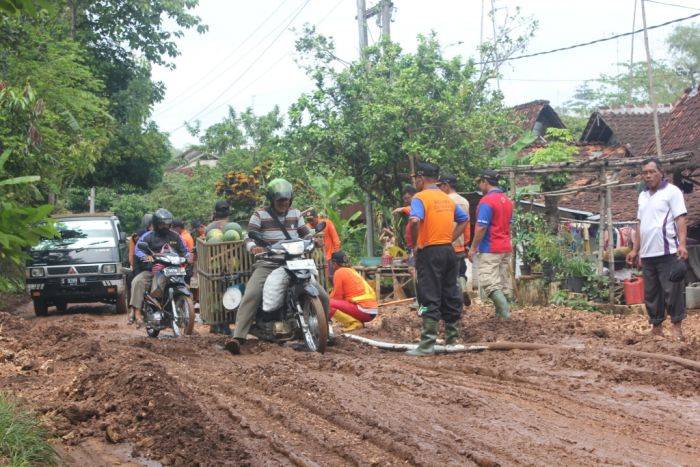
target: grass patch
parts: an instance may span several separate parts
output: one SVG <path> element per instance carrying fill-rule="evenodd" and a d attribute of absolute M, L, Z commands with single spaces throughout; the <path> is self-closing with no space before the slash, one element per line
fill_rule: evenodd
<path fill-rule="evenodd" d="M 6 395 L 0 393 L 0 465 L 9 465 L 15 467 L 20 467 L 38 465 L 56 465 L 58 458 L 52 446 L 48 443 L 46 431 L 42 429 L 33 414 L 25 410 L 9 400 Z"/>

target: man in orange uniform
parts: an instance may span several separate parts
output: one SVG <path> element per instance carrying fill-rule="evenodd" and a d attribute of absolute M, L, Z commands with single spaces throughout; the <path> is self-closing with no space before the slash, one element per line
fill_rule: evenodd
<path fill-rule="evenodd" d="M 333 283 L 333 290 L 330 296 L 330 317 L 341 323 L 344 333 L 364 327 L 364 323 L 371 321 L 377 316 L 378 308 L 375 292 L 362 276 L 351 267 L 349 259 L 344 252 L 339 251 L 332 254 L 332 261 L 335 272 Z"/>
<path fill-rule="evenodd" d="M 444 320 L 446 345 L 454 345 L 459 337 L 457 322 L 460 318 L 463 304 L 461 292 L 457 281 L 458 271 L 458 262 L 452 243 L 463 234 L 469 215 L 447 195 L 437 187 L 439 168 L 433 164 L 420 162 L 414 175 L 415 187 L 420 190 L 413 198 L 411 205 L 410 219 L 413 238 L 416 238 L 416 260 L 419 313 L 423 321 L 420 343 L 416 349 L 406 352 L 411 356 L 424 356 L 433 354 L 440 320 Z"/>
<path fill-rule="evenodd" d="M 310 227 L 315 229 L 321 220 L 327 224 L 323 232 L 324 238 L 324 250 L 328 273 L 329 280 L 333 281 L 334 271 L 333 265 L 331 258 L 334 253 L 340 250 L 341 244 L 335 225 L 330 219 L 320 217 L 315 209 L 308 210 L 308 214 Z"/>

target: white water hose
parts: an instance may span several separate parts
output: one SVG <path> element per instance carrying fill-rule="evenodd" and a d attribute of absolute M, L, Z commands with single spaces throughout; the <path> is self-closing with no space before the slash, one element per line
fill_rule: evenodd
<path fill-rule="evenodd" d="M 533 343 L 501 341 L 489 343 L 478 343 L 470 345 L 435 345 L 435 352 L 440 353 L 448 353 L 514 350 L 565 350 L 588 351 L 594 350 L 612 355 L 631 356 L 651 359 L 674 363 L 696 371 L 700 371 L 700 362 L 675 356 L 649 352 L 604 348 L 595 349 L 593 348 Z M 406 351 L 416 349 L 418 344 L 394 343 L 376 340 L 344 332 L 343 337 L 384 350 Z"/>

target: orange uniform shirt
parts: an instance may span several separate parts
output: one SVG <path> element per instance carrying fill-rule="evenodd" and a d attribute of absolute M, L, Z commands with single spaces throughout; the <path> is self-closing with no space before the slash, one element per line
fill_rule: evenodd
<path fill-rule="evenodd" d="M 326 227 L 323 231 L 324 241 L 324 253 L 326 261 L 330 261 L 333 253 L 339 251 L 341 248 L 341 243 L 336 228 L 334 224 L 331 220 L 326 218 L 319 219 L 319 223 L 322 221 L 326 223 Z M 314 225 L 309 224 L 313 229 Z"/>
<path fill-rule="evenodd" d="M 448 195 L 436 188 L 429 188 L 417 193 L 414 197 L 411 208 L 411 217 L 420 219 L 417 247 L 422 248 L 434 245 L 451 245 L 453 240 L 454 222 L 462 222 L 467 219 L 466 215 L 455 203 Z"/>
<path fill-rule="evenodd" d="M 181 238 L 186 247 L 191 254 L 194 250 L 195 243 L 193 238 L 190 233 L 186 230 L 184 230 L 180 235 Z"/>
<path fill-rule="evenodd" d="M 333 290 L 329 298 L 347 301 L 356 304 L 361 307 L 369 309 L 377 309 L 377 305 L 376 294 L 372 288 L 359 273 L 350 267 L 341 267 L 334 273 L 333 282 Z"/>

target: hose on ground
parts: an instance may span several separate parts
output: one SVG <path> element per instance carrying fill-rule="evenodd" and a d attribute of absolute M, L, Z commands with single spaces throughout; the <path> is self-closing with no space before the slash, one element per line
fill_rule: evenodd
<path fill-rule="evenodd" d="M 575 350 L 579 351 L 594 350 L 582 347 L 521 342 L 499 341 L 501 342 L 477 343 L 466 345 L 455 345 L 451 346 L 435 345 L 435 351 L 439 353 L 449 353 L 518 350 Z M 639 357 L 674 363 L 693 370 L 700 372 L 700 362 L 675 356 L 641 351 L 602 348 L 596 350 L 613 355 Z M 392 350 L 403 351 L 415 349 L 418 344 L 400 343 L 394 343 L 376 340 L 352 334 L 346 333 L 343 336 L 349 339 L 384 350 Z"/>

